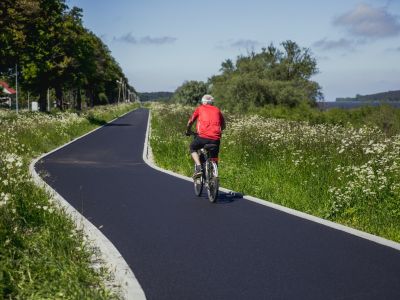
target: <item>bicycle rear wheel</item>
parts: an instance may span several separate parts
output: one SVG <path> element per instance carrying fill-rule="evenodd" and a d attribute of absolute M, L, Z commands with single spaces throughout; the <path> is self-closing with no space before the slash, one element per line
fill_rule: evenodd
<path fill-rule="evenodd" d="M 208 165 L 207 169 L 208 183 L 207 187 L 208 197 L 210 202 L 215 203 L 218 197 L 219 183 L 218 173 L 218 169 L 217 164 L 213 161 L 209 161 L 207 165 Z"/>
<path fill-rule="evenodd" d="M 204 183 L 203 176 L 199 176 L 199 177 L 194 178 L 194 188 L 195 194 L 196 196 L 200 196 L 202 192 Z"/>

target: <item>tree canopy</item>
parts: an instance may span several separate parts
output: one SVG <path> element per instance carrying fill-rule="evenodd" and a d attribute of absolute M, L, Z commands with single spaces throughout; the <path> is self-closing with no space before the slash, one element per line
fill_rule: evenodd
<path fill-rule="evenodd" d="M 82 10 L 76 7 L 70 8 L 66 5 L 65 0 L 1 0 L 0 5 L 0 25 L 2 29 L 0 33 L 0 76 L 9 76 L 14 70 L 16 63 L 19 67 L 19 74 L 22 86 L 40 96 L 40 104 L 41 110 L 46 110 L 46 95 L 47 89 L 51 88 L 55 90 L 58 107 L 63 108 L 63 91 L 67 90 L 73 90 L 76 96 L 78 109 L 81 105 L 81 95 L 85 98 L 90 106 L 116 101 L 119 93 L 119 81 L 128 82 L 121 68 L 112 56 L 108 48 L 98 37 L 83 26 L 82 21 Z M 128 85 L 129 90 L 135 92 L 134 88 Z"/>
<path fill-rule="evenodd" d="M 209 80 L 212 87 L 212 93 L 218 99 L 221 106 L 241 110 L 245 110 L 251 106 L 259 107 L 269 104 L 280 104 L 292 107 L 304 102 L 314 104 L 322 95 L 320 86 L 315 82 L 311 80 L 312 76 L 318 73 L 317 64 L 309 49 L 305 48 L 301 48 L 294 42 L 289 40 L 282 43 L 282 51 L 272 44 L 265 48 L 259 53 L 252 52 L 246 56 L 239 56 L 235 63 L 229 59 L 223 62 L 220 70 L 222 74 L 213 76 Z"/>
<path fill-rule="evenodd" d="M 172 99 L 173 101 L 184 104 L 195 105 L 199 103 L 203 95 L 207 93 L 207 84 L 201 81 L 185 81 L 181 86 L 177 88 Z"/>

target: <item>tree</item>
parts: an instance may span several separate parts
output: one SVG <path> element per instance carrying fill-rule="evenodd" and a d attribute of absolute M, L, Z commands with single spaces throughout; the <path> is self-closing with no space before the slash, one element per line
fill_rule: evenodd
<path fill-rule="evenodd" d="M 40 95 L 39 104 L 40 110 L 45 111 L 47 106 L 46 95 L 48 90 L 54 83 L 54 78 L 60 75 L 59 68 L 64 59 L 64 51 L 60 39 L 63 29 L 63 17 L 67 7 L 64 0 L 40 0 L 40 9 L 38 13 L 38 17 L 32 21 L 26 32 L 27 37 L 25 46 L 22 49 L 26 54 L 21 64 L 23 83 Z"/>
<path fill-rule="evenodd" d="M 295 42 L 289 40 L 282 43 L 282 45 L 285 51 L 281 60 L 280 65 L 282 70 L 281 75 L 281 79 L 289 81 L 292 80 L 308 80 L 314 75 L 318 72 L 316 60 L 311 55 L 309 49 L 305 48 L 301 49 Z"/>
<path fill-rule="evenodd" d="M 201 81 L 186 81 L 179 87 L 178 87 L 173 96 L 173 101 L 184 104 L 194 105 L 199 104 L 203 95 L 207 93 L 207 84 Z"/>
<path fill-rule="evenodd" d="M 19 66 L 21 85 L 40 96 L 39 103 L 41 111 L 45 111 L 47 107 L 46 95 L 49 88 L 55 89 L 58 108 L 63 109 L 64 90 L 74 90 L 77 98 L 77 109 L 81 108 L 83 92 L 88 97 L 91 106 L 113 102 L 117 99 L 118 91 L 118 80 L 122 78 L 125 82 L 129 82 L 107 47 L 98 37 L 84 27 L 82 23 L 82 10 L 76 7 L 69 9 L 64 0 L 5 0 L 0 2 L 0 23 L 2 30 L 0 34 L 0 77 L 11 73 L 17 62 Z M 131 91 L 135 91 L 133 87 L 128 86 Z"/>
<path fill-rule="evenodd" d="M 0 35 L 0 69 L 3 73 L 10 69 L 15 67 L 15 64 L 24 60 L 26 53 L 26 46 L 28 37 L 28 31 L 34 20 L 39 17 L 40 9 L 40 4 L 38 0 L 2 0 L 0 3 L 0 26 L 1 30 Z"/>
<path fill-rule="evenodd" d="M 213 85 L 212 92 L 217 99 L 219 99 L 219 104 L 223 107 L 233 108 L 239 110 L 245 110 L 252 106 L 259 107 L 269 104 L 295 106 L 302 102 L 306 102 L 312 104 L 321 97 L 320 86 L 309 79 L 318 72 L 316 61 L 312 56 L 310 50 L 305 48 L 300 48 L 294 41 L 286 41 L 282 43 L 283 50 L 278 49 L 272 44 L 265 48 L 259 53 L 252 52 L 245 56 L 239 56 L 236 61 L 235 66 L 231 60 L 224 61 L 221 66 L 221 74 L 211 77 L 210 82 Z"/>
<path fill-rule="evenodd" d="M 224 61 L 221 65 L 220 71 L 222 71 L 224 73 L 229 73 L 234 71 L 235 69 L 234 65 L 232 61 L 233 60 L 228 59 Z"/>

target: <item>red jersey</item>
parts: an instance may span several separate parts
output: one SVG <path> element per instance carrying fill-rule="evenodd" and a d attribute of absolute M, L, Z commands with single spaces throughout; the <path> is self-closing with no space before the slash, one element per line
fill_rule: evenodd
<path fill-rule="evenodd" d="M 225 123 L 224 118 L 221 112 L 217 107 L 208 104 L 204 104 L 196 108 L 193 114 L 189 120 L 189 124 L 195 123 L 193 122 L 197 120 L 197 124 L 196 126 L 199 137 L 212 140 L 220 140 L 221 136 L 222 129 L 225 127 Z"/>

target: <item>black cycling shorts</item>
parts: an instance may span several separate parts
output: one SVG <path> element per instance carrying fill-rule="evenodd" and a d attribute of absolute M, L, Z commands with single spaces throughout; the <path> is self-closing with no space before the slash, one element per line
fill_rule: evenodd
<path fill-rule="evenodd" d="M 212 144 L 217 146 L 210 152 L 211 159 L 212 158 L 218 158 L 219 148 L 220 144 L 220 140 L 213 140 L 202 138 L 198 136 L 197 136 L 190 145 L 190 153 L 196 152 L 198 150 L 204 147 L 204 145 L 208 144 Z"/>

